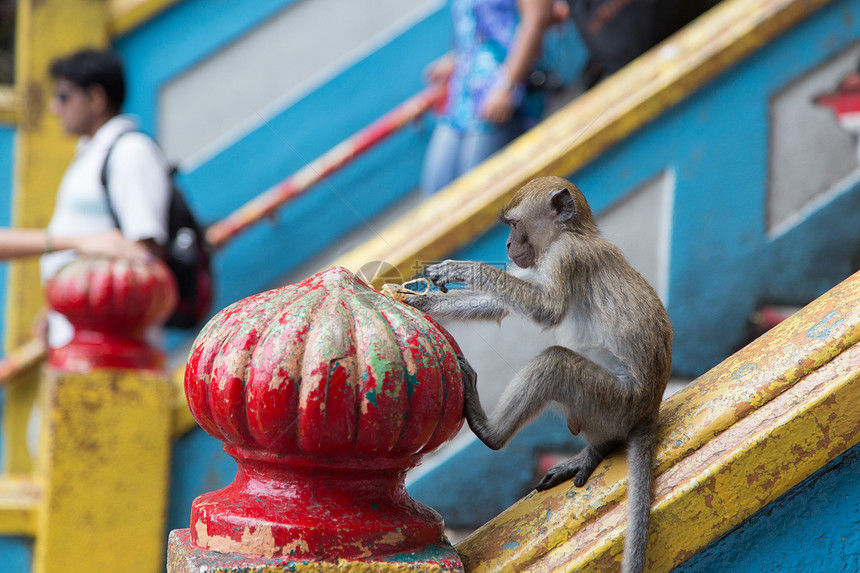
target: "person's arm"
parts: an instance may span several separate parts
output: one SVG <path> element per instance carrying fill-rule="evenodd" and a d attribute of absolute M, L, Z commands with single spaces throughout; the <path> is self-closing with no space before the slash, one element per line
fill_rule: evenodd
<path fill-rule="evenodd" d="M 425 70 L 424 75 L 427 82 L 433 84 L 443 84 L 447 83 L 453 73 L 455 66 L 455 59 L 452 53 L 448 53 L 430 63 Z"/>
<path fill-rule="evenodd" d="M 531 71 L 531 66 L 541 51 L 543 34 L 553 21 L 553 0 L 517 0 L 520 13 L 520 21 L 516 37 L 502 68 L 502 76 L 498 78 L 496 85 L 488 95 L 481 109 L 482 118 L 495 123 L 504 123 L 510 120 L 517 105 L 515 94 L 516 87 L 524 85 Z"/>
<path fill-rule="evenodd" d="M 69 250 L 76 250 L 83 255 L 102 256 L 140 260 L 147 260 L 153 256 L 142 244 L 126 240 L 119 231 L 113 230 L 93 235 L 74 237 L 53 237 L 45 230 L 0 228 L 0 259 L 6 259 L 40 255 L 56 251 Z"/>

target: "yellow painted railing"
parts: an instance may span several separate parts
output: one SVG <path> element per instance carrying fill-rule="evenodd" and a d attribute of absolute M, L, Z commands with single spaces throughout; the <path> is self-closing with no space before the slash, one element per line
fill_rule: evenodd
<path fill-rule="evenodd" d="M 854 275 L 665 401 L 662 405 L 654 465 L 655 496 L 648 545 L 648 572 L 664 572 L 674 568 L 859 442 L 860 439 L 860 273 Z M 530 494 L 456 546 L 469 571 L 617 571 L 626 523 L 626 460 L 623 452 L 617 452 L 600 465 L 588 482 L 588 491 L 566 483 L 546 492 Z"/>

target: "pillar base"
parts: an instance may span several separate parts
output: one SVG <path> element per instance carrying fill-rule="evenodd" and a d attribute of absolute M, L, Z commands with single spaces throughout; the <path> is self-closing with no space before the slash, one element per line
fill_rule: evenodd
<path fill-rule="evenodd" d="M 339 559 L 335 561 L 310 561 L 285 558 L 269 558 L 232 554 L 226 554 L 198 548 L 190 543 L 190 529 L 181 529 L 170 532 L 168 544 L 167 573 L 174 573 L 286 573 L 368 573 L 372 572 L 389 573 L 463 573 L 464 569 L 459 557 L 448 541 L 418 550 L 361 559 Z"/>

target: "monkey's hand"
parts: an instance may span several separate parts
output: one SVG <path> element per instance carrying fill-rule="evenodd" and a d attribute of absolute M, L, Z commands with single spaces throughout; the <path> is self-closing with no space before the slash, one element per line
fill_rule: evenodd
<path fill-rule="evenodd" d="M 427 267 L 427 275 L 430 281 L 440 289 L 444 293 L 448 292 L 446 285 L 452 283 L 461 282 L 465 282 L 471 285 L 474 281 L 474 278 L 481 263 L 477 263 L 469 261 L 465 261 L 445 260 L 445 261 L 431 265 Z"/>
<path fill-rule="evenodd" d="M 403 300 L 404 303 L 419 310 L 428 311 L 432 308 L 433 304 L 432 297 L 428 295 L 407 294 Z"/>

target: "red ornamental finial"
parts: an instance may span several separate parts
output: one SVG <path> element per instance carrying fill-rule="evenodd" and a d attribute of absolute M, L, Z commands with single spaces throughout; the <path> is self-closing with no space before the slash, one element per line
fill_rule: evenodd
<path fill-rule="evenodd" d="M 68 371 L 87 372 L 97 367 L 140 369 L 158 369 L 164 366 L 163 352 L 150 346 L 145 340 L 146 329 L 164 322 L 176 306 L 178 294 L 175 279 L 167 266 L 162 261 L 143 262 L 82 256 L 62 268 L 46 285 L 46 297 L 50 307 L 67 317 L 75 329 L 73 340 L 64 347 L 52 350 L 49 361 L 52 366 Z"/>
<path fill-rule="evenodd" d="M 197 338 L 186 368 L 185 387 L 192 414 L 205 431 L 225 442 L 224 449 L 239 462 L 238 474 L 230 487 L 198 497 L 191 508 L 191 540 L 197 547 L 228 553 L 315 560 L 361 558 L 415 549 L 442 542 L 443 524 L 438 514 L 408 497 L 403 482 L 406 470 L 417 464 L 422 456 L 454 436 L 462 425 L 463 393 L 456 344 L 447 332 L 419 311 L 378 293 L 343 268 L 332 268 L 297 284 L 253 296 L 229 306 L 212 319 Z"/>

